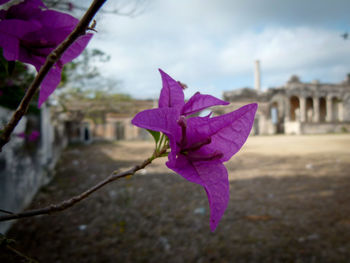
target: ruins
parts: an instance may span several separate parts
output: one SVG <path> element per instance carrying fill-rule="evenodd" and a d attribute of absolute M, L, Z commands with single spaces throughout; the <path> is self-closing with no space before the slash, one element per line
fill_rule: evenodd
<path fill-rule="evenodd" d="M 94 141 L 107 140 L 111 141 L 116 140 L 125 140 L 150 139 L 151 137 L 148 132 L 133 125 L 131 123 L 132 118 L 140 111 L 156 107 L 158 101 L 150 100 L 134 100 L 121 101 L 112 105 L 102 104 L 98 102 L 90 101 L 82 101 L 71 103 L 67 103 L 65 110 L 56 107 L 55 112 L 60 115 L 65 124 L 68 138 L 70 143 L 80 142 L 89 143 Z"/>
<path fill-rule="evenodd" d="M 255 78 L 254 82 L 255 88 L 244 88 L 223 92 L 223 99 L 231 103 L 227 106 L 212 107 L 214 114 L 219 115 L 230 112 L 248 103 L 258 103 L 258 110 L 251 134 L 260 135 L 287 134 L 316 134 L 350 132 L 350 73 L 345 80 L 336 84 L 322 83 L 315 81 L 308 83 L 300 81 L 299 77 L 294 75 L 282 86 L 261 90 L 260 62 L 255 60 Z M 83 142 L 87 143 L 98 140 L 128 140 L 147 139 L 151 138 L 147 132 L 132 125 L 131 120 L 136 113 L 145 109 L 157 107 L 157 100 L 132 100 L 122 101 L 110 105 L 92 101 L 75 101 L 66 105 L 66 110 L 63 114 L 68 136 L 70 142 Z"/>
<path fill-rule="evenodd" d="M 260 86 L 260 74 L 259 61 L 255 61 L 255 88 L 244 88 L 223 93 L 223 99 L 230 102 L 230 106 L 218 107 L 213 111 L 218 115 L 229 112 L 249 103 L 257 102 L 259 106 L 252 132 L 257 135 L 286 134 L 316 134 L 345 132 L 350 131 L 350 73 L 345 80 L 336 84 L 322 83 L 315 81 L 308 83 L 300 81 L 299 77 L 294 75 L 282 86 L 269 89 L 265 91 L 261 91 Z"/>

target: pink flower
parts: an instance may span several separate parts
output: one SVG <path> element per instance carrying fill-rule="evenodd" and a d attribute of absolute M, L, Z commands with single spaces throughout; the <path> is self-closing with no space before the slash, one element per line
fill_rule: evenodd
<path fill-rule="evenodd" d="M 3 55 L 9 61 L 18 60 L 33 65 L 38 72 L 45 62 L 48 55 L 70 34 L 79 21 L 71 15 L 48 9 L 40 0 L 27 0 L 15 5 L 11 6 L 8 10 L 0 12 L 0 45 L 3 49 Z M 64 52 L 62 56 L 49 72 L 42 82 L 39 97 L 39 108 L 53 92 L 60 82 L 61 78 L 61 73 L 63 65 L 71 61 L 78 56 L 85 48 L 93 34 L 87 34 L 80 37 Z"/>
<path fill-rule="evenodd" d="M 166 166 L 182 176 L 189 181 L 203 186 L 207 194 L 210 208 L 210 221 L 211 231 L 215 230 L 227 206 L 229 199 L 229 183 L 227 170 L 223 164 L 231 158 L 244 144 L 251 130 L 257 108 L 257 104 L 249 104 L 233 112 L 216 117 L 191 117 L 189 116 L 209 107 L 216 105 L 227 105 L 229 103 L 216 98 L 210 95 L 194 94 L 185 104 L 183 90 L 180 84 L 160 69 L 163 85 L 159 100 L 159 108 L 142 111 L 136 115 L 132 121 L 133 124 L 139 127 L 155 131 L 163 132 L 168 138 L 171 149 Z"/>

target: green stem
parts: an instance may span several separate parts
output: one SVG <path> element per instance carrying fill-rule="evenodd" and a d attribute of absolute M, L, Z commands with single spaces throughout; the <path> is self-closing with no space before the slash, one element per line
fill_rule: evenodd
<path fill-rule="evenodd" d="M 158 146 L 156 146 L 156 152 L 158 153 L 163 146 L 162 144 L 165 136 L 162 132 L 160 139 L 158 143 Z"/>

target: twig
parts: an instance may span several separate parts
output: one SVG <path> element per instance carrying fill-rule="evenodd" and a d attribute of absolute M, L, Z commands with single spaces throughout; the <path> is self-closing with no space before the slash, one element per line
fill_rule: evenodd
<path fill-rule="evenodd" d="M 62 55 L 76 39 L 80 36 L 84 34 L 90 23 L 93 18 L 97 12 L 106 1 L 107 0 L 94 0 L 93 2 L 75 28 L 71 33 L 57 48 L 53 50 L 47 58 L 45 64 L 41 68 L 33 81 L 30 86 L 27 90 L 21 102 L 9 121 L 4 128 L 0 138 L 0 151 L 2 151 L 2 147 L 8 142 L 13 131 L 21 119 L 28 110 L 29 104 L 39 87 L 41 83 L 47 74 L 53 66 L 59 59 Z"/>
<path fill-rule="evenodd" d="M 0 209 L 0 212 L 9 214 L 13 214 L 14 213 L 6 210 Z"/>
<path fill-rule="evenodd" d="M 21 262 L 29 262 L 33 263 L 37 262 L 37 261 L 27 256 L 21 252 L 11 246 L 11 245 L 15 243 L 15 240 L 11 239 L 9 239 L 5 236 L 0 233 L 0 252 L 2 252 L 2 250 L 15 254 L 16 256 L 21 258 L 22 259 Z"/>
<path fill-rule="evenodd" d="M 148 158 L 141 164 L 135 166 L 128 170 L 121 172 L 115 171 L 111 173 L 112 174 L 94 186 L 82 193 L 64 201 L 57 204 L 53 204 L 43 208 L 27 211 L 21 213 L 8 215 L 0 216 L 0 221 L 7 221 L 26 217 L 30 217 L 45 214 L 51 214 L 55 212 L 59 212 L 71 207 L 80 201 L 86 198 L 91 194 L 101 188 L 105 185 L 109 183 L 119 179 L 130 175 L 134 175 L 137 171 L 143 169 L 148 165 L 155 159 L 164 156 L 168 148 L 168 145 L 165 145 L 159 152 L 155 151 L 152 157 Z"/>
<path fill-rule="evenodd" d="M 4 248 L 8 250 L 22 259 L 21 262 L 33 263 L 37 263 L 39 262 L 29 257 L 23 253 L 16 249 L 8 245 L 7 244 Z"/>

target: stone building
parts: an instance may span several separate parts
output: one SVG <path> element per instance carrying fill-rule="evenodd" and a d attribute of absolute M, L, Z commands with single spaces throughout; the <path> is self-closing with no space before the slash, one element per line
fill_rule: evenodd
<path fill-rule="evenodd" d="M 121 101 L 112 105 L 100 104 L 102 103 L 91 101 L 82 101 L 67 104 L 64 112 L 66 128 L 68 133 L 69 142 L 80 142 L 89 143 L 93 141 L 104 140 L 138 140 L 149 139 L 151 138 L 148 132 L 133 125 L 131 123 L 132 118 L 140 111 L 152 108 L 156 106 L 156 101 L 150 100 L 131 100 L 127 101 Z M 61 111 L 60 109 L 56 109 L 57 113 Z"/>
<path fill-rule="evenodd" d="M 269 89 L 265 91 L 260 91 L 260 79 L 259 64 L 256 62 L 255 77 L 255 89 L 247 88 L 232 91 L 224 92 L 223 99 L 231 103 L 229 106 L 216 108 L 215 113 L 221 114 L 238 108 L 248 103 L 257 102 L 259 106 L 253 129 L 253 134 L 317 134 L 322 133 L 345 132 L 350 131 L 350 74 L 348 74 L 345 80 L 339 83 L 334 84 L 322 83 L 315 81 L 309 83 L 303 82 L 295 75 L 283 86 Z"/>

